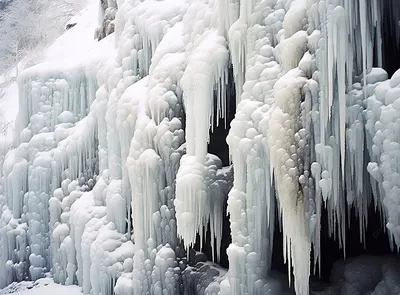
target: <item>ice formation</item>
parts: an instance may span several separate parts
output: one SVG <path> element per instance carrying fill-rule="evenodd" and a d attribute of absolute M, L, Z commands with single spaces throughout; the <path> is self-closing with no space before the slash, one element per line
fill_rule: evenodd
<path fill-rule="evenodd" d="M 324 208 L 328 211 L 329 232 L 344 248 L 350 209 L 354 207 L 360 226 L 360 241 L 365 242 L 369 206 L 378 207 L 394 248 L 400 246 L 400 70 L 390 78 L 382 68 L 382 27 L 384 11 L 400 11 L 398 1 L 302 0 L 113 0 L 101 1 L 97 36 L 100 40 L 88 53 L 78 58 L 39 64 L 21 73 L 18 80 L 20 108 L 15 149 L 8 153 L 3 166 L 0 230 L 0 288 L 14 281 L 41 278 L 50 270 L 56 282 L 81 286 L 85 294 L 182 294 L 186 279 L 183 248 L 189 251 L 199 235 L 201 245 L 209 224 L 213 259 L 220 259 L 223 213 L 226 202 L 230 216 L 232 242 L 228 249 L 229 269 L 200 292 L 208 294 L 263 294 L 269 291 L 283 292 L 274 283 L 270 271 L 275 219 L 279 219 L 283 233 L 284 259 L 294 276 L 294 290 L 299 295 L 309 295 L 309 277 L 321 264 L 321 215 Z M 218 123 L 227 125 L 229 107 L 235 99 L 237 106 L 227 139 L 232 167 L 223 167 L 221 160 L 208 152 L 209 133 Z M 80 22 L 66 33 L 79 33 Z M 216 276 L 212 266 L 200 271 Z M 394 42 L 399 46 L 400 32 L 397 28 Z M 234 86 L 236 98 L 227 94 Z M 234 85 L 228 79 L 231 70 L 234 76 Z M 399 15 L 392 14 L 392 19 L 399 22 Z"/>

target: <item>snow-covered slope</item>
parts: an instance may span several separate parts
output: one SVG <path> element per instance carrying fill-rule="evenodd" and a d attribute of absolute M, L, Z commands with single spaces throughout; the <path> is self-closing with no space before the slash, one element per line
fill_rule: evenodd
<path fill-rule="evenodd" d="M 13 283 L 9 285 L 5 288 L 0 291 L 0 295 L 7 295 L 11 294 L 16 295 L 50 295 L 54 294 L 63 295 L 77 295 L 81 294 L 81 289 L 77 286 L 63 286 L 56 284 L 49 278 L 43 278 L 33 282 L 25 282 L 25 281 L 18 283 Z"/>
<path fill-rule="evenodd" d="M 299 295 L 309 295 L 310 255 L 317 266 L 321 260 L 321 214 L 323 207 L 327 208 L 329 232 L 343 247 L 350 209 L 354 208 L 360 224 L 360 240 L 364 242 L 370 205 L 379 208 L 393 246 L 400 245 L 399 191 L 400 175 L 400 71 L 390 79 L 384 69 L 371 67 L 374 59 L 382 66 L 381 36 L 382 10 L 399 10 L 397 0 L 382 2 L 375 1 L 259 0 L 144 0 L 101 1 L 99 24 L 106 18 L 116 30 L 99 42 L 93 41 L 96 10 L 91 5 L 77 20 L 77 25 L 68 30 L 47 52 L 47 61 L 24 71 L 19 77 L 19 113 L 17 121 L 17 148 L 8 153 L 4 167 L 1 225 L 0 286 L 16 280 L 38 279 L 51 270 L 56 282 L 81 286 L 85 294 L 169 294 L 188 293 L 188 283 L 184 250 L 194 245 L 199 234 L 201 243 L 210 224 L 212 257 L 220 258 L 224 206 L 228 205 L 232 242 L 228 249 L 229 271 L 225 273 L 207 265 L 208 285 L 199 284 L 198 294 L 280 294 L 285 291 L 273 278 L 270 272 L 276 210 L 283 231 L 284 259 L 294 276 L 294 290 Z M 236 112 L 227 140 L 233 167 L 223 167 L 221 160 L 208 152 L 209 133 L 221 119 L 228 120 L 228 108 L 236 102 Z M 376 283 L 383 290 L 396 294 L 397 286 L 390 277 L 399 273 L 385 270 Z M 370 284 L 362 292 L 373 292 L 376 285 Z M 233 71 L 234 83 L 229 78 Z"/>

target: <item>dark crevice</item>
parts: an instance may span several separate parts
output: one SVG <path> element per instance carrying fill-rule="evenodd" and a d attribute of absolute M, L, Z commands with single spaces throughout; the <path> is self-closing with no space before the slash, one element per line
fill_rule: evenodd
<path fill-rule="evenodd" d="M 351 211 L 351 217 L 350 228 L 346 228 L 346 258 L 356 257 L 362 255 L 367 255 L 382 256 L 393 253 L 391 252 L 387 231 L 382 226 L 380 214 L 371 206 L 368 213 L 368 226 L 365 234 L 366 242 L 365 247 L 360 241 L 360 232 L 359 221 L 356 217 L 354 208 Z M 343 249 L 339 249 L 339 243 L 329 236 L 328 219 L 328 213 L 326 209 L 323 209 L 321 219 L 321 277 L 319 277 L 318 267 L 315 275 L 313 272 L 314 263 L 312 258 L 314 253 L 311 253 L 311 280 L 318 281 L 329 282 L 332 268 L 334 263 L 339 260 L 343 260 L 344 256 Z M 272 265 L 271 269 L 288 275 L 288 268 L 283 259 L 283 234 L 279 227 L 279 221 L 276 217 L 275 226 L 273 251 L 272 260 Z"/>
<path fill-rule="evenodd" d="M 272 256 L 271 269 L 282 273 L 286 275 L 288 275 L 288 268 L 286 264 L 284 263 L 283 254 L 284 249 L 283 248 L 283 233 L 280 226 L 279 222 L 280 214 L 276 208 L 277 212 L 275 220 L 273 248 Z"/>
<path fill-rule="evenodd" d="M 223 214 L 223 227 L 221 245 L 221 250 L 220 263 L 221 267 L 228 268 L 229 266 L 228 255 L 227 255 L 226 251 L 228 247 L 232 241 L 231 236 L 231 231 L 230 224 L 229 215 L 227 215 L 227 207 L 226 202 L 224 207 Z"/>
<path fill-rule="evenodd" d="M 208 147 L 208 152 L 217 156 L 222 160 L 223 166 L 229 166 L 229 148 L 227 143 L 226 138 L 229 132 L 230 123 L 233 119 L 235 115 L 236 109 L 236 93 L 233 74 L 233 68 L 230 66 L 229 70 L 227 90 L 226 94 L 227 96 L 227 118 L 224 119 L 222 118 L 218 120 L 218 127 L 217 122 L 216 114 L 214 114 L 214 130 L 209 133 L 210 137 Z M 216 111 L 216 100 L 215 98 L 214 108 Z"/>
<path fill-rule="evenodd" d="M 231 234 L 229 217 L 226 213 L 227 207 L 225 202 L 223 213 L 223 228 L 221 241 L 220 256 L 220 260 L 218 263 L 216 253 L 213 258 L 211 244 L 210 224 L 207 225 L 207 231 L 205 235 L 203 232 L 203 239 L 201 244 L 200 242 L 200 236 L 201 235 L 197 234 L 196 241 L 194 249 L 205 254 L 208 261 L 212 261 L 219 264 L 222 268 L 228 268 L 229 266 L 228 258 L 226 250 L 231 242 Z M 214 238 L 213 240 L 215 247 L 216 252 L 216 245 Z"/>
<path fill-rule="evenodd" d="M 390 78 L 400 67 L 400 40 L 397 40 L 396 37 L 400 29 L 400 25 L 398 22 L 400 14 L 400 5 L 393 5 L 391 2 L 393 1 L 382 1 L 383 10 L 382 11 L 382 19 L 384 20 L 382 23 L 382 41 L 383 63 L 383 67 L 388 73 Z M 397 9 L 399 11 L 393 11 Z M 393 17 L 397 15 L 397 18 Z"/>
<path fill-rule="evenodd" d="M 375 210 L 374 206 L 370 206 L 368 213 L 368 226 L 365 233 L 365 246 L 360 240 L 360 231 L 359 220 L 356 216 L 354 207 L 350 213 L 350 227 L 346 229 L 345 243 L 346 247 L 346 259 L 363 255 L 370 255 L 381 256 L 392 253 L 390 247 L 388 236 L 382 225 L 380 214 Z M 321 281 L 329 281 L 333 264 L 339 260 L 343 260 L 344 256 L 343 249 L 339 249 L 339 243 L 329 236 L 328 219 L 328 212 L 324 208 L 321 218 Z"/>

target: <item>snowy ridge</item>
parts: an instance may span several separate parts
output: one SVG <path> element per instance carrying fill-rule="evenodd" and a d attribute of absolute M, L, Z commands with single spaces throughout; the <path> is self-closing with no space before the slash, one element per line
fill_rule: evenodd
<path fill-rule="evenodd" d="M 184 248 L 188 250 L 200 235 L 200 245 L 210 223 L 212 256 L 219 260 L 222 234 L 222 215 L 228 193 L 228 211 L 230 215 L 232 243 L 227 250 L 230 264 L 228 274 L 222 273 L 204 292 L 224 294 L 264 294 L 273 287 L 275 292 L 283 292 L 269 277 L 277 206 L 284 239 L 284 259 L 295 278 L 294 289 L 298 295 L 309 295 L 310 257 L 313 248 L 314 270 L 320 269 L 321 212 L 324 207 L 328 210 L 329 233 L 344 247 L 350 209 L 354 206 L 360 225 L 360 241 L 364 242 L 369 208 L 373 203 L 380 211 L 394 245 L 400 246 L 399 196 L 400 173 L 400 71 L 389 80 L 385 70 L 372 67 L 373 56 L 382 65 L 381 37 L 382 11 L 396 5 L 395 0 L 385 4 L 377 1 L 257 0 L 121 1 L 108 4 L 115 15 L 115 32 L 92 46 L 88 53 L 66 55 L 64 61 L 40 64 L 23 72 L 18 79 L 20 106 L 17 148 L 9 152 L 3 166 L 3 189 L 0 239 L 0 286 L 26 279 L 37 279 L 51 271 L 57 283 L 81 285 L 84 294 L 184 294 Z M 228 94 L 233 86 L 236 90 L 236 112 L 227 140 L 233 168 L 222 167 L 222 160 L 208 152 L 209 132 L 220 119 L 227 120 L 228 105 L 234 101 Z M 235 85 L 230 85 L 228 77 L 232 65 Z M 66 34 L 79 31 L 80 22 Z"/>

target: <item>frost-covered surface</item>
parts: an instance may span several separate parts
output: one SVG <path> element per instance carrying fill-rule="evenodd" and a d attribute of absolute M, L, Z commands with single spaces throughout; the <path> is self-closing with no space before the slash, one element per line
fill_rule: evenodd
<path fill-rule="evenodd" d="M 81 289 L 77 286 L 64 286 L 57 284 L 50 278 L 44 278 L 38 280 L 34 282 L 27 282 L 25 281 L 17 283 L 13 283 L 6 287 L 0 290 L 0 294 L 3 295 L 13 294 L 14 295 L 50 295 L 54 294 L 65 295 L 77 295 L 81 294 Z"/>
<path fill-rule="evenodd" d="M 284 259 L 294 276 L 294 291 L 300 295 L 309 294 L 309 275 L 320 262 L 321 211 L 324 205 L 328 211 L 329 234 L 345 245 L 348 212 L 354 207 L 360 224 L 360 241 L 364 243 L 369 206 L 379 208 L 393 246 L 400 246 L 399 190 L 400 181 L 400 71 L 389 80 L 385 70 L 372 67 L 373 56 L 381 66 L 382 54 L 379 30 L 382 23 L 381 9 L 398 8 L 396 1 L 367 1 L 265 0 L 163 0 L 101 1 L 99 20 L 102 40 L 96 43 L 92 36 L 97 24 L 89 7 L 79 21 L 48 50 L 47 61 L 22 72 L 18 79 L 20 109 L 17 124 L 17 147 L 8 153 L 3 166 L 3 185 L 0 239 L 0 286 L 27 279 L 37 280 L 51 270 L 56 282 L 67 285 L 78 284 L 85 294 L 175 294 L 179 293 L 260 294 L 285 290 L 270 271 L 276 208 L 283 232 Z M 232 243 L 227 250 L 230 265 L 227 273 L 209 263 L 192 271 L 183 264 L 184 250 L 194 245 L 199 234 L 201 245 L 208 223 L 211 231 L 213 257 L 219 261 L 224 207 L 227 201 L 230 216 Z M 228 107 L 235 99 L 237 107 L 227 140 L 233 167 L 222 167 L 222 160 L 208 152 L 209 130 L 214 130 L 216 122 L 227 120 Z M 373 263 L 381 271 L 375 294 L 397 294 L 396 266 L 383 261 Z M 203 272 L 208 285 L 196 285 Z M 228 83 L 231 66 L 236 84 Z M 314 255 L 314 265 L 309 264 L 312 247 Z M 228 96 L 235 86 L 236 97 Z"/>

